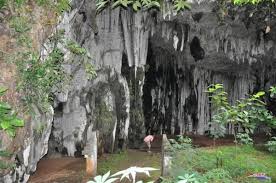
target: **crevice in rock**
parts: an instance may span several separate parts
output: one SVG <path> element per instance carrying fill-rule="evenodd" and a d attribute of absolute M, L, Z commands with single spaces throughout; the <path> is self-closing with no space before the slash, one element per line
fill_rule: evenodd
<path fill-rule="evenodd" d="M 195 60 L 195 61 L 202 60 L 204 58 L 205 54 L 205 52 L 203 48 L 201 47 L 199 38 L 196 35 L 192 40 L 190 44 L 190 50 L 191 54 Z"/>

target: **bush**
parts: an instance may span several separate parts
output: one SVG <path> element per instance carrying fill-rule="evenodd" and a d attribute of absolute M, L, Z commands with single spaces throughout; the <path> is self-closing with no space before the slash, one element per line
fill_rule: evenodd
<path fill-rule="evenodd" d="M 192 148 L 192 139 L 188 137 L 185 137 L 181 135 L 178 135 L 175 141 L 175 139 L 169 139 L 169 140 L 171 144 L 172 150 L 179 150 L 183 149 Z"/>
<path fill-rule="evenodd" d="M 264 145 L 267 147 L 267 148 L 269 152 L 276 153 L 276 137 L 272 137 L 270 141 L 266 142 L 268 143 Z"/>
<path fill-rule="evenodd" d="M 231 183 L 233 182 L 229 172 L 228 171 L 221 168 L 216 168 L 218 169 L 214 169 L 209 171 L 204 174 L 200 180 L 200 182 L 216 182 Z"/>
<path fill-rule="evenodd" d="M 0 0 L 0 9 L 4 7 L 6 3 L 6 1 L 4 0 Z"/>
<path fill-rule="evenodd" d="M 253 141 L 251 137 L 246 133 L 238 133 L 237 136 L 237 140 L 239 144 L 250 145 L 254 144 L 253 143 Z"/>
<path fill-rule="evenodd" d="M 211 127 L 210 132 L 215 134 L 212 137 L 217 138 L 224 134 L 225 128 L 214 128 L 213 132 L 212 131 L 212 127 L 223 127 L 227 124 L 238 125 L 238 124 L 243 128 L 246 133 L 253 133 L 254 129 L 260 124 L 263 124 L 269 127 L 274 128 L 276 127 L 276 119 L 271 112 L 266 109 L 266 103 L 263 102 L 262 99 L 265 95 L 265 92 L 261 91 L 253 95 L 251 95 L 247 98 L 243 98 L 234 102 L 233 106 L 228 100 L 228 94 L 224 90 L 223 84 L 213 84 L 208 87 L 207 93 L 210 93 L 211 102 L 214 113 L 211 120 Z"/>

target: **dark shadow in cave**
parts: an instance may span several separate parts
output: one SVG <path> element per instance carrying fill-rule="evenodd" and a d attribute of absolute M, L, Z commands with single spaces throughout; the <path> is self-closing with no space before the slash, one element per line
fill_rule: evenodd
<path fill-rule="evenodd" d="M 205 51 L 204 50 L 201 46 L 199 38 L 196 35 L 192 40 L 190 44 L 190 50 L 191 54 L 195 60 L 196 61 L 201 60 L 203 59 L 205 55 Z"/>
<path fill-rule="evenodd" d="M 188 123 L 193 127 L 190 130 L 196 131 L 198 126 L 197 107 L 197 99 L 193 85 L 193 68 L 181 68 L 179 67 L 175 57 L 170 51 L 160 47 L 152 47 L 150 42 L 149 46 L 147 59 L 147 63 L 145 67 L 145 78 L 143 90 L 143 107 L 145 122 L 146 134 L 162 134 L 164 133 L 177 135 L 184 132 L 180 130 L 180 125 L 184 124 L 184 131 L 188 133 L 189 127 Z M 191 91 L 189 97 L 181 99 L 181 90 L 187 86 Z M 186 101 L 184 106 L 180 106 L 180 100 L 184 100 Z M 183 108 L 183 112 L 182 116 L 178 116 L 181 107 Z"/>

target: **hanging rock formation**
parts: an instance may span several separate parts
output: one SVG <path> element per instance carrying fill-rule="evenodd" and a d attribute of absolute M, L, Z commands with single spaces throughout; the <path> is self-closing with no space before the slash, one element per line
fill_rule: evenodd
<path fill-rule="evenodd" d="M 95 4 L 90 1 L 73 1 L 73 11 L 64 17 L 63 22 L 59 25 L 59 29 L 65 29 L 68 38 L 73 39 L 88 50 L 91 57 L 91 62 L 96 66 L 98 73 L 97 79 L 88 80 L 83 67 L 78 64 L 78 59 L 74 58 L 71 64 L 67 64 L 66 68 L 73 77 L 66 92 L 57 95 L 52 133 L 50 142 L 52 151 L 61 152 L 71 156 L 80 154 L 85 142 L 88 127 L 92 125 L 94 130 L 99 130 L 102 138 L 102 151 L 111 152 L 119 147 L 123 148 L 127 144 L 131 147 L 139 147 L 141 140 L 145 133 L 158 134 L 162 133 L 179 134 L 190 132 L 201 134 L 208 130 L 208 123 L 212 113 L 208 96 L 205 92 L 208 85 L 215 83 L 223 83 L 229 95 L 230 102 L 238 99 L 258 90 L 267 89 L 270 85 L 275 84 L 275 54 L 275 19 L 271 18 L 270 25 L 272 31 L 266 34 L 261 30 L 266 27 L 253 19 L 245 24 L 246 13 L 242 13 L 240 9 L 230 7 L 228 16 L 221 18 L 216 10 L 219 6 L 214 2 L 205 1 L 199 2 L 194 0 L 192 9 L 176 15 L 170 4 L 165 2 L 161 13 L 155 10 L 135 12 L 119 8 L 113 9 L 107 8 L 95 17 Z M 228 133 L 233 132 L 230 126 Z"/>

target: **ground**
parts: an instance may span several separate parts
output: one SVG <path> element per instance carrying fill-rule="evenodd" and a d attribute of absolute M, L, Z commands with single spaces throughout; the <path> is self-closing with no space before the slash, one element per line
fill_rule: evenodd
<path fill-rule="evenodd" d="M 91 178 L 86 176 L 85 171 L 85 158 L 67 158 L 50 159 L 43 159 L 39 162 L 37 170 L 31 177 L 29 183 L 84 183 Z M 156 136 L 153 144 L 152 145 L 152 154 L 147 153 L 144 146 L 144 149 L 128 150 L 120 153 L 112 154 L 103 154 L 98 160 L 98 174 L 102 175 L 109 171 L 113 174 L 118 171 L 126 169 L 132 166 L 151 167 L 161 169 L 161 156 L 160 149 L 162 136 Z M 233 152 L 230 151 L 234 145 L 232 136 L 228 136 L 222 139 L 216 140 L 216 145 L 221 147 L 213 149 L 213 140 L 205 136 L 199 136 L 191 135 L 194 145 L 200 148 L 204 152 L 202 156 L 204 160 L 204 156 L 209 163 L 208 166 L 215 166 L 214 163 L 217 150 L 224 152 L 224 164 L 234 166 L 237 161 L 233 161 Z M 276 177 L 276 171 L 272 172 L 276 169 L 276 155 L 271 155 L 265 152 L 244 148 L 246 149 L 239 149 L 239 157 L 236 159 L 242 163 L 251 163 L 256 160 L 258 160 L 255 167 L 257 171 L 265 170 L 261 168 L 266 166 L 267 173 L 270 173 L 274 180 Z M 144 176 L 138 177 L 144 180 L 156 180 L 160 177 L 161 171 L 156 171 L 151 173 L 152 177 L 148 178 Z M 254 141 L 262 144 L 265 139 L 263 136 L 255 136 Z M 171 135 L 167 138 L 173 138 Z M 181 160 L 184 160 L 182 155 Z M 250 155 L 247 159 L 248 153 Z M 254 173 L 252 171 L 247 173 Z M 208 158 L 206 155 L 207 152 Z"/>
<path fill-rule="evenodd" d="M 272 182 L 276 182 L 276 156 L 263 150 L 259 150 L 252 146 L 236 146 L 231 146 L 209 147 L 200 148 L 196 149 L 189 149 L 177 151 L 173 157 L 173 167 L 171 171 L 173 175 L 172 177 L 176 177 L 178 175 L 183 175 L 187 173 L 195 173 L 198 179 L 205 182 L 207 176 L 207 182 L 222 182 L 226 183 L 229 182 L 250 183 L 254 182 L 254 178 L 247 178 L 251 175 L 257 173 L 267 173 L 265 174 L 272 178 Z M 209 178 L 217 177 L 221 177 L 215 180 Z M 227 176 L 230 181 L 224 181 Z M 216 160 L 221 159 L 221 162 Z"/>
<path fill-rule="evenodd" d="M 37 170 L 34 175 L 31 176 L 29 183 L 85 183 L 90 178 L 85 176 L 85 160 L 82 158 L 60 158 L 56 159 L 44 159 L 39 162 Z M 122 152 L 118 154 L 106 154 L 99 158 L 98 163 L 98 174 L 104 174 L 110 170 L 112 174 L 113 173 L 122 170 L 126 169 L 132 166 L 147 167 L 153 167 L 159 169 L 161 168 L 161 156 L 159 152 L 154 152 L 151 154 L 141 150 L 127 150 L 129 151 Z M 160 174 L 160 171 L 152 172 L 152 177 L 148 178 L 144 176 L 138 177 L 144 180 L 157 180 Z"/>

